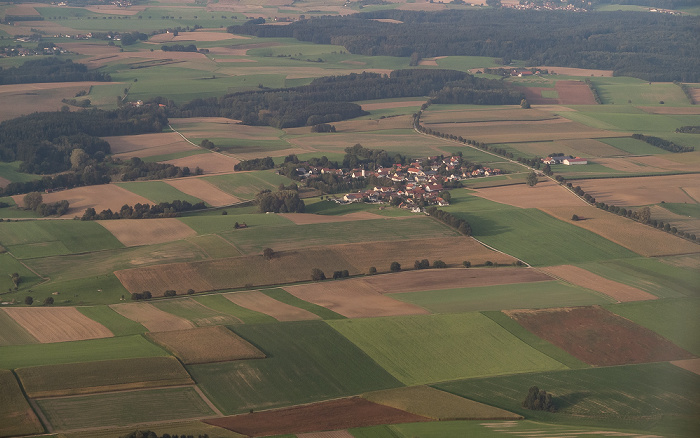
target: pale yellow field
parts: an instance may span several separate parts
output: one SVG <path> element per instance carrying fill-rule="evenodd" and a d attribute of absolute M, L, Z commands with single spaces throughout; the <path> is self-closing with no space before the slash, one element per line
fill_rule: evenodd
<path fill-rule="evenodd" d="M 649 293 L 633 287 L 607 279 L 592 273 L 584 269 L 570 265 L 563 265 L 550 267 L 540 268 L 542 271 L 576 285 L 602 293 L 613 298 L 619 302 L 624 302 L 650 300 L 658 299 L 657 297 Z"/>
<path fill-rule="evenodd" d="M 38 340 L 43 343 L 63 342 L 112 337 L 112 332 L 104 326 L 88 318 L 73 307 L 38 307 L 34 308 L 27 307 L 23 308 L 6 308 L 2 309 L 12 318 Z"/>
<path fill-rule="evenodd" d="M 684 369 L 692 372 L 696 374 L 700 374 L 700 359 L 691 359 L 672 361 L 672 364 Z"/>
<path fill-rule="evenodd" d="M 242 307 L 272 316 L 279 321 L 290 321 L 311 320 L 320 319 L 320 317 L 308 311 L 278 301 L 258 291 L 251 291 L 249 292 L 239 292 L 223 294 L 223 296 L 232 302 Z"/>
<path fill-rule="evenodd" d="M 181 330 L 153 333 L 147 335 L 156 342 L 174 353 L 184 364 L 193 364 L 217 362 L 250 359 L 259 359 L 266 358 L 265 354 L 243 339 L 238 336 L 230 330 L 222 326 L 213 326 Z"/>
<path fill-rule="evenodd" d="M 541 208 L 567 206 L 573 207 L 586 205 L 586 203 L 572 193 L 567 189 L 554 181 L 547 179 L 532 187 L 525 185 L 517 185 L 477 189 L 474 194 L 480 197 L 501 203 L 516 206 L 522 208 Z"/>
<path fill-rule="evenodd" d="M 138 157 L 142 158 L 146 157 L 200 149 L 184 140 L 178 133 L 169 132 L 167 133 L 159 133 L 108 137 L 103 138 L 110 144 L 111 152 L 118 158 L 127 159 L 133 157 Z"/>
<path fill-rule="evenodd" d="M 167 33 L 155 35 L 148 39 L 151 42 L 155 42 L 159 43 L 166 42 L 186 42 L 190 41 L 203 42 L 219 41 L 233 39 L 249 39 L 249 37 L 222 32 L 200 31 L 196 31 L 194 32 L 179 32 L 177 36 L 175 36 L 171 33 Z"/>
<path fill-rule="evenodd" d="M 280 216 L 284 217 L 299 225 L 326 223 L 331 223 L 352 221 L 361 220 L 384 219 L 397 219 L 379 215 L 369 212 L 356 212 L 343 215 L 334 216 L 328 215 L 322 215 L 302 213 L 281 213 Z"/>
<path fill-rule="evenodd" d="M 700 175 L 694 174 L 690 175 L 676 175 L 645 177 L 622 178 L 611 180 L 603 179 L 579 180 L 575 182 L 587 193 L 596 198 L 596 202 L 604 202 L 610 205 L 623 206 L 623 207 L 656 204 L 663 202 L 681 203 L 688 202 L 694 203 L 697 201 L 686 193 L 691 192 L 695 193 L 700 192 Z"/>
<path fill-rule="evenodd" d="M 155 218 L 153 219 L 139 219 L 98 221 L 98 223 L 109 231 L 121 242 L 126 246 L 133 246 L 148 245 L 184 239 L 188 237 L 195 236 L 197 233 L 182 222 L 174 218 Z"/>
<path fill-rule="evenodd" d="M 171 164 L 180 167 L 189 167 L 192 172 L 198 167 L 206 174 L 225 173 L 231 173 L 234 171 L 234 167 L 239 161 L 239 160 L 230 156 L 218 153 L 207 153 L 203 154 L 197 154 L 186 157 L 163 161 L 164 164 Z"/>
<path fill-rule="evenodd" d="M 205 180 L 200 178 L 179 178 L 163 181 L 182 192 L 202 200 L 215 207 L 234 204 L 240 202 L 240 199 L 226 193 L 216 187 Z"/>
<path fill-rule="evenodd" d="M 126 303 L 110 305 L 111 308 L 123 316 L 141 324 L 151 332 L 159 332 L 191 329 L 195 326 L 189 321 L 161 310 L 150 304 L 146 303 Z"/>

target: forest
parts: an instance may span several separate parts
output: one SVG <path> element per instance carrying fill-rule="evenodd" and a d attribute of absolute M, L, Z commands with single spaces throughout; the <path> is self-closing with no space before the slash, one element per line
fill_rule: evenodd
<path fill-rule="evenodd" d="M 5 68 L 0 67 L 0 85 L 27 83 L 56 82 L 99 81 L 111 81 L 110 75 L 96 70 L 88 71 L 87 66 L 79 63 L 74 63 L 69 59 L 59 59 L 53 56 L 27 61 L 21 65 Z"/>
<path fill-rule="evenodd" d="M 381 55 L 419 58 L 456 55 L 469 56 L 483 56 L 500 58 L 505 66 L 512 60 L 524 60 L 527 64 L 613 70 L 616 76 L 631 76 L 650 81 L 671 81 L 700 82 L 700 36 L 696 17 L 630 12 L 612 12 L 526 11 L 507 9 L 489 9 L 485 10 L 450 10 L 435 12 L 385 10 L 338 17 L 327 16 L 302 20 L 286 26 L 259 25 L 249 24 L 228 27 L 228 32 L 263 37 L 290 37 L 309 42 L 344 46 L 350 53 L 373 56 Z M 381 22 L 376 19 L 389 19 L 402 22 Z"/>

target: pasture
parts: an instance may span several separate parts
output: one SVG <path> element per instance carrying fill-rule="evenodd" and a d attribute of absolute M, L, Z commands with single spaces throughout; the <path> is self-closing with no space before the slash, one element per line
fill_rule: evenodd
<path fill-rule="evenodd" d="M 652 83 L 639 79 L 627 77 L 591 77 L 591 81 L 598 91 L 603 103 L 613 105 L 656 106 L 660 104 L 660 101 L 664 101 L 665 105 L 677 107 L 689 106 L 690 104 L 680 87 L 671 83 Z"/>
<path fill-rule="evenodd" d="M 119 183 L 118 186 L 138 195 L 151 200 L 152 203 L 171 202 L 175 200 L 180 200 L 189 202 L 195 204 L 203 200 L 184 193 L 172 186 L 162 181 L 144 181 L 142 182 L 133 182 Z"/>
<path fill-rule="evenodd" d="M 150 333 L 148 337 L 158 344 L 172 351 L 185 365 L 252 359 L 264 359 L 266 355 L 252 345 L 223 326 L 210 327 L 154 333 Z"/>
<path fill-rule="evenodd" d="M 150 389 L 144 390 L 59 398 L 52 398 L 37 400 L 38 405 L 50 423 L 53 429 L 57 431 L 92 427 L 120 426 L 126 423 L 140 423 L 169 420 L 178 420 L 214 416 L 215 412 L 210 408 L 193 387 L 179 387 L 175 388 Z M 142 407 L 148 405 L 148 410 Z"/>
<path fill-rule="evenodd" d="M 80 341 L 46 344 L 40 344 L 0 347 L 0 369 L 11 369 L 44 365 L 49 365 L 119 359 L 168 356 L 167 352 L 151 343 L 139 335 Z"/>
<path fill-rule="evenodd" d="M 25 368 L 15 370 L 29 398 L 57 397 L 71 395 L 86 394 L 169 386 L 190 385 L 194 383 L 182 365 L 175 359 L 171 357 L 159 357 L 155 358 L 144 358 L 112 360 L 74 364 L 49 365 Z"/>
<path fill-rule="evenodd" d="M 700 376 L 665 363 L 628 366 L 597 368 L 506 376 L 482 379 L 472 379 L 434 385 L 439 389 L 520 414 L 527 419 L 548 423 L 639 430 L 673 436 L 693 436 L 697 429 L 697 423 L 694 419 L 700 406 L 699 392 Z M 558 412 L 554 413 L 526 410 L 520 404 L 529 389 L 533 384 L 553 395 Z"/>
<path fill-rule="evenodd" d="M 239 256 L 242 255 L 236 248 L 235 246 L 218 235 L 214 234 L 196 236 L 188 239 L 188 241 L 199 248 L 211 258 L 216 259 Z"/>
<path fill-rule="evenodd" d="M 455 314 L 331 321 L 326 322 L 355 344 L 404 384 L 408 385 L 500 374 L 565 369 L 564 365 L 527 345 L 486 317 L 477 313 Z"/>
<path fill-rule="evenodd" d="M 611 300 L 583 288 L 556 281 L 550 281 L 490 286 L 470 287 L 436 290 L 428 290 L 421 292 L 394 293 L 389 296 L 395 299 L 416 305 L 429 310 L 434 313 L 458 313 L 480 311 L 510 309 L 531 309 L 568 306 L 578 306 L 596 304 L 607 304 Z M 492 275 L 498 275 L 499 268 Z"/>
<path fill-rule="evenodd" d="M 201 235 L 232 231 L 236 222 L 240 224 L 244 223 L 250 228 L 255 228 L 261 226 L 268 228 L 283 225 L 292 225 L 292 222 L 281 215 L 277 214 L 266 214 L 248 213 L 240 214 L 238 209 L 224 210 L 227 211 L 227 215 L 222 215 L 220 211 L 215 215 L 200 215 L 184 216 L 177 219 L 181 221 Z"/>
<path fill-rule="evenodd" d="M 21 388 L 12 372 L 7 370 L 0 370 L 0 387 L 3 389 L 0 392 L 0 437 L 7 437 L 34 434 L 39 434 L 44 432 L 44 428 L 29 404 L 25 398 Z"/>
<path fill-rule="evenodd" d="M 651 145 L 645 142 L 630 137 L 628 138 L 623 137 L 621 138 L 614 138 L 598 139 L 602 142 L 622 151 L 624 153 L 636 155 L 643 155 L 648 154 L 652 155 L 669 154 L 669 152 Z"/>
<path fill-rule="evenodd" d="M 31 287 L 41 280 L 37 275 L 16 259 L 11 254 L 4 252 L 0 252 L 0 286 L 4 292 L 14 289 L 15 285 L 11 277 L 13 273 L 19 273 L 21 281 L 18 286 L 18 290 L 23 294 Z M 3 297 L 2 301 L 4 302 L 19 298 L 19 294 L 15 294 L 18 296 Z"/>
<path fill-rule="evenodd" d="M 387 389 L 402 385 L 353 344 L 321 321 L 303 321 L 286 323 L 243 325 L 235 326 L 234 331 L 266 354 L 268 358 L 262 360 L 240 361 L 188 366 L 188 370 L 204 393 L 225 415 L 292 405 L 357 394 L 372 390 Z"/>

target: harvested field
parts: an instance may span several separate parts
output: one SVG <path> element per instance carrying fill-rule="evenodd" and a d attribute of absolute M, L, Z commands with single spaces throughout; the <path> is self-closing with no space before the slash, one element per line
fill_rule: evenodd
<path fill-rule="evenodd" d="M 40 16 L 40 14 L 34 7 L 34 5 L 28 4 L 20 4 L 18 5 L 14 5 L 9 7 L 4 11 L 5 15 L 22 16 Z"/>
<path fill-rule="evenodd" d="M 71 206 L 65 216 L 81 216 L 87 208 L 93 208 L 98 212 L 107 209 L 111 209 L 117 212 L 124 204 L 135 205 L 136 203 L 147 204 L 152 204 L 154 202 L 128 191 L 114 184 L 106 184 L 102 185 L 79 187 L 47 194 L 43 194 L 43 202 L 48 203 L 57 202 L 61 200 L 68 200 Z M 23 195 L 17 195 L 12 197 L 18 205 L 23 206 Z"/>
<path fill-rule="evenodd" d="M 473 268 L 469 269 L 459 268 L 444 270 L 417 270 L 357 279 L 346 280 L 347 283 L 354 282 L 364 283 L 379 293 L 385 294 L 426 291 L 466 287 L 477 287 L 553 280 L 551 277 L 534 269 L 520 268 L 498 267 L 500 268 Z"/>
<path fill-rule="evenodd" d="M 694 358 L 691 354 L 650 330 L 635 324 L 628 320 L 617 316 L 597 306 L 590 307 L 568 308 L 541 310 L 516 311 L 503 311 L 528 330 L 559 347 L 588 364 L 596 366 L 609 366 Z"/>
<path fill-rule="evenodd" d="M 692 160 L 688 160 L 686 161 L 682 158 L 676 161 L 676 157 L 671 157 L 669 153 L 662 156 L 649 156 L 633 157 L 632 160 L 642 166 L 647 166 L 647 170 L 650 167 L 654 167 L 665 170 L 678 171 L 696 172 L 700 171 L 700 165 Z"/>
<path fill-rule="evenodd" d="M 275 128 L 264 126 L 256 126 L 242 125 L 240 121 L 221 117 L 198 117 L 194 118 L 174 118 L 170 119 L 171 125 L 186 137 L 203 138 L 236 138 L 254 140 L 278 140 L 281 132 Z"/>
<path fill-rule="evenodd" d="M 584 205 L 585 203 L 565 188 L 553 181 L 548 179 L 539 183 L 534 187 L 530 187 L 526 185 L 517 185 L 477 189 L 475 191 L 475 195 L 485 199 L 522 208 L 542 208 L 564 206 L 569 206 L 574 207 Z"/>
<path fill-rule="evenodd" d="M 316 266 L 328 274 L 340 269 L 347 269 L 351 275 L 366 273 L 371 266 L 376 266 L 381 273 L 389 270 L 389 259 L 411 267 L 416 259 L 442 260 L 449 266 L 461 265 L 462 261 L 469 260 L 475 265 L 482 264 L 488 260 L 500 264 L 512 264 L 515 260 L 510 256 L 490 250 L 469 237 L 441 238 L 331 245 L 278 252 L 272 260 L 267 261 L 260 255 L 255 255 L 200 262 L 179 263 L 115 271 L 115 275 L 130 292 L 149 290 L 155 295 L 160 295 L 164 290 L 171 289 L 179 290 L 191 288 L 196 291 L 219 290 L 244 286 L 248 284 L 259 285 L 277 284 L 310 280 L 310 266 Z"/>
<path fill-rule="evenodd" d="M 671 361 L 672 364 L 681 368 L 692 372 L 700 375 L 700 359 L 687 359 L 685 360 Z"/>
<path fill-rule="evenodd" d="M 578 207 L 559 207 L 541 208 L 544 212 L 556 218 L 593 232 L 634 252 L 649 257 L 671 255 L 690 254 L 700 252 L 700 245 L 640 223 L 588 205 L 582 205 Z M 574 221 L 570 220 L 575 213 L 584 220 Z"/>
<path fill-rule="evenodd" d="M 700 217 L 688 215 L 683 215 L 674 213 L 659 205 L 650 206 L 651 218 L 658 221 L 671 224 L 679 230 L 691 233 L 692 234 L 700 235 Z"/>
<path fill-rule="evenodd" d="M 258 291 L 240 292 L 223 294 L 225 297 L 236 305 L 271 316 L 279 321 L 294 321 L 320 319 L 320 317 L 306 310 L 298 308 L 276 300 Z"/>
<path fill-rule="evenodd" d="M 571 76 L 583 76 L 588 77 L 592 76 L 607 77 L 613 77 L 613 70 L 599 70 L 589 69 L 573 68 L 565 67 L 543 66 L 538 66 L 534 68 L 547 69 L 550 74 L 555 74 Z"/>
<path fill-rule="evenodd" d="M 430 314 L 430 312 L 413 304 L 401 302 L 377 292 L 371 285 L 358 281 L 346 280 L 334 282 L 329 281 L 302 285 L 285 287 L 284 290 L 301 299 L 329 309 L 348 318 L 360 318 L 406 315 Z"/>
<path fill-rule="evenodd" d="M 678 203 L 696 203 L 697 201 L 684 192 L 685 189 L 696 190 L 700 187 L 700 175 L 675 175 L 644 177 L 624 178 L 611 180 L 604 179 L 579 180 L 575 182 L 587 193 L 596 198 L 596 201 L 624 207 L 655 204 L 663 202 Z"/>
<path fill-rule="evenodd" d="M 132 246 L 148 245 L 167 242 L 184 239 L 188 237 L 195 236 L 197 233 L 178 219 L 172 218 L 165 218 L 161 219 L 139 219 L 99 221 L 98 223 L 109 231 L 122 243 L 127 247 Z"/>
<path fill-rule="evenodd" d="M 557 81 L 555 85 L 555 89 L 558 94 L 558 104 L 565 105 L 595 105 L 597 104 L 593 95 L 590 89 L 586 83 L 581 81 Z"/>
<path fill-rule="evenodd" d="M 378 404 L 388 406 L 418 415 L 441 421 L 458 420 L 518 420 L 523 418 L 522 416 L 491 406 L 480 403 L 440 390 L 426 386 L 414 386 L 380 391 L 364 394 L 363 398 Z"/>
<path fill-rule="evenodd" d="M 343 429 L 388 424 L 431 421 L 430 419 L 393 408 L 376 404 L 361 398 L 348 398 L 283 409 L 234 416 L 214 419 L 203 420 L 207 423 L 249 436 L 260 436 L 277 435 Z"/>
<path fill-rule="evenodd" d="M 200 178 L 180 178 L 163 181 L 182 192 L 200 199 L 204 201 L 208 204 L 215 207 L 234 204 L 240 202 L 240 199 L 226 193 L 216 187 L 205 180 Z"/>
<path fill-rule="evenodd" d="M 172 132 L 167 133 L 162 133 L 107 137 L 103 137 L 110 145 L 112 153 L 118 158 L 127 159 L 133 157 L 139 157 L 141 158 L 200 149 L 185 141 L 179 134 Z"/>
<path fill-rule="evenodd" d="M 632 173 L 645 173 L 659 171 L 659 169 L 650 168 L 649 166 L 642 165 L 633 158 L 623 157 L 625 158 L 598 158 L 595 160 L 595 164 L 599 164 L 613 170 Z"/>
<path fill-rule="evenodd" d="M 419 107 L 426 102 L 424 101 L 398 101 L 394 102 L 390 102 L 368 103 L 361 105 L 363 110 L 368 111 L 384 109 L 398 108 L 411 107 Z"/>
<path fill-rule="evenodd" d="M 234 171 L 234 167 L 239 161 L 239 160 L 224 154 L 216 153 L 207 153 L 203 154 L 198 154 L 185 157 L 160 162 L 166 164 L 171 164 L 180 167 L 188 167 L 192 170 L 198 167 L 202 169 L 205 174 L 227 173 L 231 173 Z"/>
<path fill-rule="evenodd" d="M 118 304 L 110 306 L 113 310 L 126 317 L 141 324 L 151 332 L 158 332 L 178 330 L 184 330 L 194 328 L 194 325 L 189 321 L 163 311 L 147 303 L 126 303 L 124 304 Z"/>
<path fill-rule="evenodd" d="M 204 42 L 219 41 L 233 39 L 249 39 L 249 37 L 221 32 L 217 32 L 197 31 L 195 32 L 179 32 L 177 36 L 175 36 L 171 33 L 160 34 L 152 36 L 149 40 L 151 42 L 155 42 L 159 43 L 164 42 L 182 42 L 187 41 Z"/>
<path fill-rule="evenodd" d="M 652 300 L 656 299 L 657 297 L 649 293 L 627 285 L 601 277 L 586 270 L 572 265 L 564 265 L 560 266 L 546 267 L 540 269 L 548 274 L 562 279 L 570 283 L 605 294 L 621 302 Z"/>
<path fill-rule="evenodd" d="M 186 365 L 249 359 L 261 359 L 266 357 L 264 353 L 228 329 L 222 326 L 214 326 L 155 333 L 149 333 L 147 336 L 157 343 L 171 351 Z"/>
<path fill-rule="evenodd" d="M 88 318 L 73 307 L 43 307 L 41 308 L 8 308 L 2 309 L 33 336 L 42 343 L 62 342 L 113 337 L 112 332 L 102 325 Z"/>
<path fill-rule="evenodd" d="M 323 215 L 304 213 L 284 213 L 278 214 L 281 216 L 292 221 L 293 222 L 298 225 L 302 225 L 324 223 L 330 223 L 362 220 L 383 219 L 392 219 L 388 217 L 369 212 L 355 212 L 336 216 L 327 215 Z"/>

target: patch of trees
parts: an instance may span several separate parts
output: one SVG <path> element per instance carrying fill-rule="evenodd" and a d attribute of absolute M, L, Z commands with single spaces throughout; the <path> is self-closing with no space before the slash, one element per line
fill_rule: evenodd
<path fill-rule="evenodd" d="M 43 203 L 43 198 L 42 193 L 36 192 L 26 194 L 24 198 L 24 208 L 27 210 L 31 210 L 36 212 L 43 217 L 52 216 L 61 216 L 67 213 L 69 207 L 69 203 L 67 200 L 63 200 L 49 204 Z"/>
<path fill-rule="evenodd" d="M 700 126 L 683 126 L 679 128 L 677 128 L 675 132 L 680 133 L 696 134 L 700 134 Z"/>
<path fill-rule="evenodd" d="M 97 213 L 94 208 L 87 208 L 81 218 L 82 221 L 93 220 L 134 219 L 165 218 L 179 216 L 179 213 L 188 211 L 205 209 L 207 207 L 203 201 L 192 205 L 189 201 L 175 200 L 171 202 L 164 202 L 154 205 L 137 203 L 133 206 L 126 204 L 118 211 L 113 212 L 110 208 Z"/>
<path fill-rule="evenodd" d="M 391 154 L 381 149 L 374 149 L 366 148 L 359 144 L 344 149 L 345 155 L 343 159 L 342 167 L 350 169 L 355 168 L 359 166 L 363 166 L 370 169 L 375 169 L 381 167 L 391 167 L 395 164 L 407 164 L 408 158 L 398 153 Z"/>
<path fill-rule="evenodd" d="M 640 140 L 659 148 L 675 153 L 690 152 L 694 151 L 694 147 L 690 146 L 681 146 L 667 140 L 652 136 L 648 136 L 641 134 L 636 133 L 631 136 L 638 140 Z"/>
<path fill-rule="evenodd" d="M 530 410 L 534 410 L 552 412 L 556 412 L 557 410 L 552 400 L 552 396 L 544 390 L 540 390 L 536 385 L 530 388 L 526 397 L 522 404 L 523 407 Z"/>
<path fill-rule="evenodd" d="M 62 103 L 73 106 L 82 108 L 86 108 L 90 106 L 92 102 L 88 99 L 86 99 L 80 100 L 72 98 L 70 99 L 66 98 L 62 98 Z"/>
<path fill-rule="evenodd" d="M 471 228 L 468 222 L 455 216 L 448 212 L 441 210 L 434 206 L 432 206 L 425 210 L 428 215 L 435 218 L 449 226 L 456 229 L 459 232 L 464 235 L 469 236 L 471 235 Z"/>
<path fill-rule="evenodd" d="M 589 78 L 585 78 L 585 82 L 588 86 L 591 92 L 596 103 L 601 104 L 603 103 L 597 88 Z"/>
<path fill-rule="evenodd" d="M 234 170 L 239 171 L 261 170 L 265 170 L 274 168 L 275 164 L 272 158 L 268 156 L 264 158 L 257 158 L 248 160 L 244 160 L 234 165 Z"/>
<path fill-rule="evenodd" d="M 509 9 L 489 9 L 485 10 L 449 10 L 434 12 L 386 10 L 334 17 L 327 16 L 298 21 L 285 26 L 247 24 L 229 27 L 228 32 L 266 37 L 286 37 L 321 44 L 334 44 L 344 46 L 350 53 L 373 56 L 379 55 L 422 58 L 454 55 L 500 57 L 506 65 L 513 59 L 523 60 L 530 65 L 546 65 L 613 70 L 616 76 L 632 76 L 651 81 L 673 81 L 700 82 L 700 38 L 695 17 L 617 11 L 611 12 L 580 13 L 563 11 L 525 11 Z M 379 22 L 375 19 L 393 19 L 402 23 Z"/>
<path fill-rule="evenodd" d="M 321 269 L 317 268 L 313 268 L 311 274 L 312 281 L 321 281 L 326 279 L 326 277 L 324 273 Z"/>
<path fill-rule="evenodd" d="M 334 271 L 333 275 L 333 279 L 349 278 L 349 271 L 347 270 L 337 270 L 339 271 Z"/>
<path fill-rule="evenodd" d="M 159 435 L 152 431 L 148 430 L 138 430 L 125 435 L 121 436 L 121 438 L 209 438 L 209 434 L 199 434 L 195 437 L 194 435 L 190 434 L 187 435 L 183 434 L 182 435 L 165 433 L 161 435 Z"/>
<path fill-rule="evenodd" d="M 175 44 L 173 45 L 165 45 L 161 46 L 161 50 L 163 51 L 182 52 L 196 52 L 198 51 L 197 47 L 193 44 L 187 45 L 186 46 L 181 44 Z"/>
<path fill-rule="evenodd" d="M 674 83 L 680 87 L 686 96 L 689 102 L 693 105 L 697 104 L 697 103 L 693 95 L 693 90 L 688 84 L 677 82 L 679 81 L 674 81 Z"/>
<path fill-rule="evenodd" d="M 69 59 L 61 59 L 54 57 L 44 57 L 27 61 L 21 65 L 4 68 L 0 68 L 0 85 L 49 82 L 105 81 L 111 81 L 110 75 L 97 71 L 88 71 L 87 66 L 83 64 L 73 62 Z"/>
<path fill-rule="evenodd" d="M 274 192 L 269 191 L 271 190 L 263 190 L 255 197 L 254 202 L 258 207 L 259 212 L 263 213 L 267 212 L 282 213 L 303 213 L 305 209 L 305 203 L 301 200 L 297 191 L 289 190 Z"/>
<path fill-rule="evenodd" d="M 336 129 L 334 125 L 329 124 L 325 123 L 320 123 L 322 124 L 317 124 L 312 126 L 311 128 L 311 132 L 316 133 L 331 133 L 336 132 Z"/>
<path fill-rule="evenodd" d="M 141 32 L 135 31 L 130 33 L 125 33 L 121 35 L 121 43 L 123 46 L 128 45 L 132 45 L 137 43 L 140 41 L 145 41 L 148 39 L 148 35 Z"/>

